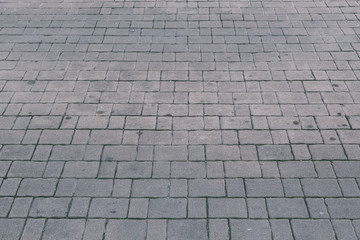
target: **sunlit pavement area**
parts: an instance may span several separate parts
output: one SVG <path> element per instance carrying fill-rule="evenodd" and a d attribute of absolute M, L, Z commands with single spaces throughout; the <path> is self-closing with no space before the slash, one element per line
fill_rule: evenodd
<path fill-rule="evenodd" d="M 228 240 L 355 240 L 360 238 L 360 19 L 360 2 L 356 0 L 171 0 L 131 0 L 121 1 L 99 0 L 1 0 L 0 8 L 0 240 L 164 240 Z"/>

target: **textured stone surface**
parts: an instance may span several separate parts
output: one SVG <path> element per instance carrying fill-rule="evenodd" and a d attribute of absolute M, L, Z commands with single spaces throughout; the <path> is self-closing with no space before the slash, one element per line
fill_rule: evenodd
<path fill-rule="evenodd" d="M 120 1 L 104 0 L 28 1 L 0 1 L 0 240 L 101 239 L 159 240 L 208 239 L 212 240 L 239 239 L 264 240 L 356 239 L 360 237 L 360 70 L 359 1 L 333 0 L 284 1 L 246 0 L 178 0 L 134 0 Z"/>

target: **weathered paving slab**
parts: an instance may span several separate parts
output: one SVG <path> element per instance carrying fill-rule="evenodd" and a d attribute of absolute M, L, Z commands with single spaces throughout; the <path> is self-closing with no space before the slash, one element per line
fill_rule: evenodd
<path fill-rule="evenodd" d="M 200 239 L 305 240 L 360 239 L 360 1 L 332 0 L 204 0 L 62 0 L 2 0 L 0 4 L 0 240 L 81 240 L 166 240 Z"/>

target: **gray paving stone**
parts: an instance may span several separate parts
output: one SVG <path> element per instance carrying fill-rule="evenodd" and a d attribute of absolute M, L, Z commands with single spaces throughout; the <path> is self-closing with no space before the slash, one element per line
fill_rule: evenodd
<path fill-rule="evenodd" d="M 102 198 L 94 198 L 91 202 L 88 216 L 92 218 L 125 218 L 127 214 L 128 208 L 128 204 L 129 200 L 128 199 L 124 199 Z"/>
<path fill-rule="evenodd" d="M 105 235 L 105 239 L 108 240 L 113 240 L 118 239 L 119 236 L 122 236 L 122 239 L 127 240 L 138 240 L 145 239 L 146 233 L 146 221 L 142 220 L 109 220 L 109 221 L 106 227 Z"/>
<path fill-rule="evenodd" d="M 148 214 L 148 206 L 149 202 L 147 198 L 146 200 L 145 198 L 143 199 L 132 199 L 130 202 L 128 217 L 131 218 L 147 218 Z"/>
<path fill-rule="evenodd" d="M 32 145 L 6 145 L 1 149 L 0 156 L 0 160 L 30 160 L 33 152 L 34 150 L 34 146 Z"/>
<path fill-rule="evenodd" d="M 187 147 L 185 146 L 155 146 L 154 160 L 164 160 L 168 161 L 175 160 L 187 160 Z"/>
<path fill-rule="evenodd" d="M 98 169 L 99 167 L 99 163 L 95 162 L 85 162 L 76 161 L 72 162 L 66 162 L 63 170 L 62 177 L 81 178 L 93 178 L 97 176 Z"/>
<path fill-rule="evenodd" d="M 293 220 L 291 221 L 292 225 L 292 228 L 294 233 L 295 239 L 336 239 L 335 236 L 333 229 L 329 220 Z"/>
<path fill-rule="evenodd" d="M 119 162 L 118 165 L 116 173 L 116 177 L 119 178 L 147 178 L 151 177 L 152 168 L 152 164 L 148 162 Z"/>
<path fill-rule="evenodd" d="M 73 198 L 71 204 L 70 210 L 69 211 L 68 216 L 73 217 L 83 217 L 87 216 L 88 210 L 89 208 L 90 198 Z"/>
<path fill-rule="evenodd" d="M 240 150 L 238 146 L 234 145 L 210 145 L 206 146 L 206 154 L 207 160 L 240 160 Z"/>
<path fill-rule="evenodd" d="M 1 239 L 8 240 L 14 240 L 19 239 L 19 238 L 21 234 L 21 229 L 22 231 L 24 224 L 25 226 L 25 220 L 21 219 L 0 219 L 1 233 L 0 235 Z"/>
<path fill-rule="evenodd" d="M 308 214 L 304 199 L 294 198 L 289 199 L 285 198 L 269 198 L 271 199 L 267 199 L 267 205 L 269 210 L 269 214 L 270 218 L 309 218 Z"/>
<path fill-rule="evenodd" d="M 192 131 L 190 132 L 189 133 L 189 143 L 192 144 L 221 144 L 221 135 L 220 131 Z"/>
<path fill-rule="evenodd" d="M 133 181 L 132 190 L 132 196 L 137 197 L 167 197 L 169 193 L 169 188 L 170 184 L 168 180 L 161 179 L 157 180 L 153 179 L 146 179 L 142 180 L 135 180 Z"/>
<path fill-rule="evenodd" d="M 17 197 L 19 198 L 15 198 L 9 214 L 9 217 L 27 217 L 30 208 L 31 202 L 32 204 L 32 199 L 31 197 L 25 198 L 21 198 Z"/>
<path fill-rule="evenodd" d="M 280 162 L 279 165 L 280 173 L 282 177 L 287 178 L 300 178 L 313 177 L 317 177 L 317 175 L 315 171 L 313 163 L 308 161 L 303 161 L 301 162 Z"/>
<path fill-rule="evenodd" d="M 247 196 L 252 197 L 279 197 L 284 195 L 283 190 L 282 183 L 281 185 L 280 179 L 245 179 L 245 184 L 247 192 Z"/>
<path fill-rule="evenodd" d="M 353 227 L 351 221 L 347 220 L 333 220 L 332 223 L 334 227 L 335 232 L 338 239 L 357 239 L 357 237 Z"/>
<path fill-rule="evenodd" d="M 213 219 L 209 221 L 209 239 L 213 240 L 228 239 L 229 239 L 229 229 L 228 222 L 224 219 Z"/>
<path fill-rule="evenodd" d="M 103 160 L 124 160 L 128 161 L 131 160 L 135 160 L 136 154 L 136 146 L 126 146 L 121 145 L 117 146 L 105 146 L 104 149 L 102 157 Z"/>
<path fill-rule="evenodd" d="M 246 201 L 247 199 L 248 214 L 249 218 L 255 218 L 259 219 L 263 218 L 268 218 L 268 213 L 265 201 L 265 199 L 261 198 L 247 198 Z"/>
<path fill-rule="evenodd" d="M 230 219 L 231 238 L 240 239 L 244 239 L 248 240 L 253 239 L 266 240 L 271 239 L 271 231 L 269 223 L 267 220 L 238 220 L 232 219 L 231 221 Z"/>
<path fill-rule="evenodd" d="M 301 184 L 299 179 L 282 179 L 282 182 L 286 198 L 287 197 L 303 197 L 304 195 Z"/>
<path fill-rule="evenodd" d="M 205 163 L 201 162 L 173 162 L 171 165 L 171 177 L 176 178 L 205 178 L 206 174 L 206 168 Z"/>
<path fill-rule="evenodd" d="M 0 207 L 1 205 L 0 210 L 1 210 L 0 212 L 0 216 L 2 217 L 6 217 L 10 211 L 11 206 L 13 201 L 13 198 L 7 197 L 3 198 L 0 198 L 0 204 L 1 202 Z"/>
<path fill-rule="evenodd" d="M 292 160 L 293 158 L 293 156 L 291 152 L 290 146 L 286 145 L 265 145 L 261 146 L 258 146 L 259 158 L 261 160 Z"/>
<path fill-rule="evenodd" d="M 93 130 L 91 133 L 89 144 L 119 144 L 121 143 L 122 135 L 122 131 L 118 130 Z"/>
<path fill-rule="evenodd" d="M 33 201 L 29 214 L 29 216 L 34 217 L 45 217 L 49 218 L 60 217 L 64 217 L 66 216 L 68 211 L 68 207 L 70 203 L 70 198 L 37 198 Z"/>
<path fill-rule="evenodd" d="M 246 204 L 245 200 L 240 198 L 209 198 L 208 200 L 209 216 L 211 218 L 245 218 L 247 217 L 247 213 Z"/>
<path fill-rule="evenodd" d="M 250 178 L 261 177 L 261 171 L 259 163 L 250 161 L 247 162 L 243 161 L 239 162 L 231 161 L 227 161 L 224 163 L 225 169 L 225 176 L 228 177 L 234 177 L 238 178 L 239 177 L 246 178 Z"/>
<path fill-rule="evenodd" d="M 25 133 L 25 131 L 21 130 L 0 130 L 0 144 L 19 144 L 21 141 Z"/>
<path fill-rule="evenodd" d="M 271 230 L 272 228 L 273 238 L 274 240 L 291 239 L 293 238 L 291 228 L 288 220 L 284 220 L 272 219 L 271 221 L 270 219 Z"/>
<path fill-rule="evenodd" d="M 310 151 L 313 159 L 316 160 L 334 160 L 347 159 L 347 157 L 346 157 L 343 149 L 342 146 L 338 145 L 310 145 Z"/>
<path fill-rule="evenodd" d="M 305 196 L 320 197 L 337 197 L 342 196 L 342 194 L 339 186 L 337 181 L 334 179 L 302 179 L 301 182 Z"/>
<path fill-rule="evenodd" d="M 186 199 L 167 199 L 160 198 L 156 199 L 150 199 L 149 206 L 149 218 L 185 218 L 186 216 L 186 211 L 187 203 Z"/>
<path fill-rule="evenodd" d="M 55 193 L 56 185 L 58 181 L 57 179 L 51 179 L 31 178 L 27 178 L 22 181 L 20 185 L 19 189 L 17 193 L 18 196 L 51 196 Z"/>
<path fill-rule="evenodd" d="M 324 199 L 320 198 L 307 198 L 306 200 L 308 208 L 311 218 L 315 219 L 322 218 L 329 218 L 329 213 L 328 215 L 327 207 L 325 204 L 325 203 Z"/>
<path fill-rule="evenodd" d="M 43 239 L 49 240 L 50 239 L 64 239 L 68 240 L 72 239 L 74 240 L 81 239 L 85 226 L 85 220 L 77 219 L 49 219 L 46 224 L 43 235 Z M 61 228 L 58 227 L 61 226 Z"/>
<path fill-rule="evenodd" d="M 112 180 L 92 179 L 79 179 L 76 185 L 75 194 L 75 196 L 84 196 L 103 197 L 110 196 L 110 194 L 112 190 L 113 185 L 113 181 Z"/>
<path fill-rule="evenodd" d="M 168 239 L 175 240 L 185 239 L 198 240 L 208 239 L 207 229 L 206 225 L 207 225 L 205 220 L 169 220 L 168 225 Z"/>
<path fill-rule="evenodd" d="M 325 200 L 325 201 L 328 206 L 329 212 L 331 217 L 333 218 L 354 219 L 358 218 L 360 213 L 359 210 L 359 206 L 360 202 L 359 199 L 354 198 L 345 199 L 347 198 L 330 199 L 330 198 Z"/>
<path fill-rule="evenodd" d="M 87 220 L 85 229 L 83 237 L 84 238 L 91 240 L 95 240 L 103 237 L 103 235 L 105 231 L 105 219 L 99 219 L 101 220 L 95 219 L 91 219 Z"/>
<path fill-rule="evenodd" d="M 45 223 L 45 219 L 28 219 L 24 228 L 21 239 L 24 240 L 36 239 L 40 239 L 43 232 L 43 230 Z"/>
<path fill-rule="evenodd" d="M 41 177 L 45 169 L 45 167 L 46 163 L 38 162 L 25 162 L 21 161 L 19 162 L 17 161 L 12 163 L 11 167 L 8 173 L 8 177 Z"/>
<path fill-rule="evenodd" d="M 336 161 L 332 163 L 336 174 L 339 177 L 359 177 L 360 175 L 360 171 L 359 169 L 360 163 L 359 163 L 355 161 L 351 161 L 345 162 Z"/>
<path fill-rule="evenodd" d="M 19 185 L 21 181 L 21 179 L 19 178 L 8 178 L 10 179 L 5 179 L 1 181 L 2 183 L 0 190 L 0 196 L 15 196 L 18 189 Z"/>
<path fill-rule="evenodd" d="M 41 135 L 39 142 L 39 143 L 44 144 L 70 144 L 71 139 L 73 134 L 73 131 L 71 130 L 44 130 Z"/>
<path fill-rule="evenodd" d="M 189 196 L 194 197 L 218 197 L 225 196 L 225 184 L 224 180 L 218 179 L 195 179 L 193 180 L 189 180 Z"/>

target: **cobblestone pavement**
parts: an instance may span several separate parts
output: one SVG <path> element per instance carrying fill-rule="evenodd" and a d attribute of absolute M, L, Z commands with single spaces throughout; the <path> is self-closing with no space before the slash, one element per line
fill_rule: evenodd
<path fill-rule="evenodd" d="M 360 2 L 356 0 L 137 0 L 115 1 L 105 0 L 1 0 L 0 8 L 0 240 L 80 240 L 159 240 L 224 239 L 243 240 L 352 240 L 360 238 L 360 19 Z"/>

